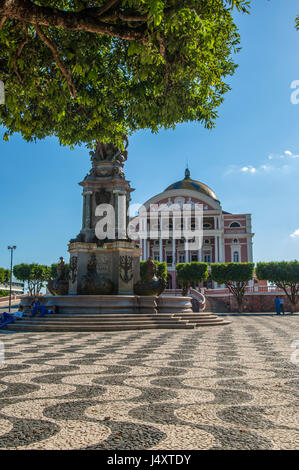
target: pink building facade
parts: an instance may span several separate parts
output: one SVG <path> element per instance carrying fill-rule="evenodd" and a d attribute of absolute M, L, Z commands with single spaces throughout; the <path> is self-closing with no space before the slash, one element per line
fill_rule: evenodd
<path fill-rule="evenodd" d="M 177 289 L 175 264 L 182 262 L 203 261 L 208 263 L 227 262 L 253 262 L 253 246 L 252 241 L 253 237 L 251 221 L 251 214 L 233 214 L 223 210 L 221 204 L 213 190 L 203 183 L 190 178 L 190 171 L 186 169 L 184 179 L 169 186 L 162 192 L 154 196 L 143 204 L 149 214 L 151 205 L 168 205 L 177 204 L 182 207 L 186 204 L 191 204 L 191 208 L 196 204 L 201 204 L 203 211 L 202 223 L 203 233 L 202 244 L 198 250 L 186 249 L 186 240 L 173 238 L 163 239 L 159 237 L 155 239 L 140 239 L 140 246 L 142 253 L 142 260 L 146 260 L 150 256 L 155 260 L 167 262 L 168 276 L 168 289 Z M 204 287 L 217 288 L 217 284 L 207 280 Z M 147 225 L 149 231 L 149 216 L 141 222 Z M 174 226 L 174 221 L 172 221 L 170 212 L 170 226 Z"/>

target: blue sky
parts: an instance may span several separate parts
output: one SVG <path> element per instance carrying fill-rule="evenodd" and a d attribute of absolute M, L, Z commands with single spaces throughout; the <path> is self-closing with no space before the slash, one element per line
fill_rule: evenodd
<path fill-rule="evenodd" d="M 224 210 L 237 213 L 252 213 L 254 237 L 254 260 L 275 260 L 299 258 L 299 235 L 290 237 L 299 227 L 299 106 L 291 103 L 291 83 L 299 78 L 299 33 L 294 30 L 294 19 L 299 12 L 298 3 L 293 0 L 254 0 L 251 15 L 235 15 L 242 39 L 242 50 L 235 58 L 240 67 L 230 81 L 232 88 L 221 107 L 215 129 L 209 132 L 196 123 L 180 125 L 173 131 L 161 131 L 157 136 L 143 130 L 130 137 L 129 156 L 125 169 L 127 178 L 135 189 L 132 202 L 141 203 L 183 177 L 187 159 L 192 177 L 207 184 L 216 192 Z M 56 262 L 61 255 L 67 258 L 67 242 L 79 233 L 81 225 L 81 188 L 77 185 L 89 170 L 89 151 L 82 147 L 72 151 L 59 145 L 57 139 L 46 139 L 35 144 L 23 142 L 20 136 L 14 135 L 8 143 L 0 140 L 1 171 L 0 176 L 1 211 L 0 248 L 0 266 L 7 267 L 9 263 L 8 244 L 16 244 L 15 262 L 37 262 L 45 264 Z"/>

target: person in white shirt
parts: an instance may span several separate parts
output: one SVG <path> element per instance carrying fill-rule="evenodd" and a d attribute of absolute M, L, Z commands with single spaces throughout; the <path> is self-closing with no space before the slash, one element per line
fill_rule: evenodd
<path fill-rule="evenodd" d="M 12 315 L 15 319 L 19 319 L 19 320 L 23 318 L 23 314 L 24 314 L 23 310 L 23 306 L 19 306 L 18 309 L 18 311 L 17 312 L 13 312 Z"/>
<path fill-rule="evenodd" d="M 284 303 L 284 298 L 280 297 L 280 312 L 284 314 L 285 314 Z"/>

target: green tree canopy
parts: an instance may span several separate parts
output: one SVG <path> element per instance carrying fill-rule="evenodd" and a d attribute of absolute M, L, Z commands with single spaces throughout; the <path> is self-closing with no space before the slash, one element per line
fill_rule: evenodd
<path fill-rule="evenodd" d="M 213 280 L 220 284 L 225 284 L 229 290 L 236 298 L 238 306 L 239 312 L 243 312 L 243 304 L 245 292 L 245 289 L 249 281 L 253 278 L 254 272 L 254 263 L 216 263 L 211 265 L 211 275 Z"/>
<path fill-rule="evenodd" d="M 14 266 L 13 271 L 15 277 L 21 281 L 27 282 L 28 288 L 30 295 L 37 295 L 40 291 L 46 281 L 50 278 L 51 274 L 51 268 L 44 265 L 40 265 L 35 263 L 29 264 L 22 263 Z"/>
<path fill-rule="evenodd" d="M 0 268 L 0 281 L 1 283 L 5 283 L 9 282 L 10 278 L 10 270 L 4 268 Z"/>
<path fill-rule="evenodd" d="M 180 263 L 176 265 L 177 279 L 183 288 L 183 295 L 187 295 L 188 289 L 192 284 L 202 282 L 208 278 L 208 264 L 199 262 L 192 262 L 190 263 Z"/>
<path fill-rule="evenodd" d="M 240 38 L 232 14 L 234 7 L 243 12 L 248 12 L 249 1 L 245 0 L 72 0 L 0 0 L 0 79 L 5 83 L 6 99 L 5 105 L 0 105 L 0 123 L 7 128 L 6 139 L 15 132 L 20 132 L 25 140 L 41 139 L 47 136 L 56 136 L 62 144 L 71 146 L 85 142 L 90 148 L 99 140 L 122 144 L 124 135 L 142 128 L 158 131 L 161 127 L 172 128 L 179 122 L 198 121 L 211 129 L 217 116 L 217 110 L 228 90 L 227 77 L 234 73 L 236 67 L 231 54 L 239 50 Z"/>
<path fill-rule="evenodd" d="M 271 282 L 275 284 L 284 291 L 289 299 L 292 306 L 293 311 L 299 299 L 299 261 L 295 260 L 294 261 L 268 262 L 258 262 L 256 269 L 256 274 L 259 280 L 266 280 Z"/>

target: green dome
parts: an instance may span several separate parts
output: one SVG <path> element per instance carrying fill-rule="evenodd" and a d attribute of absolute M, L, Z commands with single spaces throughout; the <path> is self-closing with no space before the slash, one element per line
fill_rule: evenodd
<path fill-rule="evenodd" d="M 185 177 L 184 179 L 174 183 L 169 186 L 165 189 L 165 191 L 182 189 L 197 191 L 209 197 L 210 197 L 216 201 L 219 202 L 217 197 L 213 190 L 210 188 L 205 184 L 199 181 L 194 180 L 190 178 L 190 170 L 187 168 L 185 171 Z"/>

